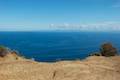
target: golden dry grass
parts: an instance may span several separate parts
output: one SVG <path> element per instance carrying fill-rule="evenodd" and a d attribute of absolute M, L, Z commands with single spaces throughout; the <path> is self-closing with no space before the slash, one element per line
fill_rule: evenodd
<path fill-rule="evenodd" d="M 36 62 L 29 60 L 23 59 L 15 60 L 11 59 L 13 60 L 0 61 L 0 80 L 120 80 L 120 58 L 119 56 L 106 58 L 104 57 L 96 57 L 92 56 L 94 57 L 90 57 L 82 61 L 77 60 L 75 61 L 62 61 L 54 63 L 46 63 Z"/>

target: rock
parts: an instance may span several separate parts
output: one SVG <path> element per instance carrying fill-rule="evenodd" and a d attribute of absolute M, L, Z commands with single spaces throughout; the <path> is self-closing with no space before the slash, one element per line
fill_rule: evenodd
<path fill-rule="evenodd" d="M 88 56 L 101 56 L 101 53 L 97 52 L 93 53 L 92 53 Z"/>

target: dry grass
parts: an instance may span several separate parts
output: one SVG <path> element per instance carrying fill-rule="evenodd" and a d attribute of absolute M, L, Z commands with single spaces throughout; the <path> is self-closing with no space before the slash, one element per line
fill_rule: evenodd
<path fill-rule="evenodd" d="M 13 60 L 0 61 L 0 80 L 119 80 L 120 78 L 120 57 L 118 56 L 116 57 L 111 57 L 107 58 L 103 57 L 90 57 L 82 61 L 64 61 L 53 63 L 46 63 L 36 62 L 24 59 L 15 60 L 11 59 Z"/>

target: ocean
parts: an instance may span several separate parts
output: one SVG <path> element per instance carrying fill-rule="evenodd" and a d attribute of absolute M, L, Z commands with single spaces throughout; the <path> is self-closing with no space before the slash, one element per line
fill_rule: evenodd
<path fill-rule="evenodd" d="M 61 60 L 69 60 L 84 59 L 90 54 L 94 52 L 98 52 L 101 44 L 105 43 L 106 42 L 110 42 L 119 49 L 120 49 L 120 33 L 106 32 L 0 32 L 0 45 L 3 45 L 12 49 L 15 50 L 19 51 L 20 55 L 24 56 L 27 58 L 33 58 L 37 61 L 46 62 L 51 62 Z"/>

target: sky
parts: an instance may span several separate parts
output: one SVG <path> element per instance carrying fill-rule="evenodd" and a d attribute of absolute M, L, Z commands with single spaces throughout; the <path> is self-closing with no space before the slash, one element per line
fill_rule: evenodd
<path fill-rule="evenodd" d="M 118 29 L 120 26 L 120 0 L 0 0 L 0 31 L 30 31 L 49 30 L 94 30 L 92 31 L 97 30 L 120 30 L 120 29 Z M 103 28 L 105 29 L 102 29 Z"/>

